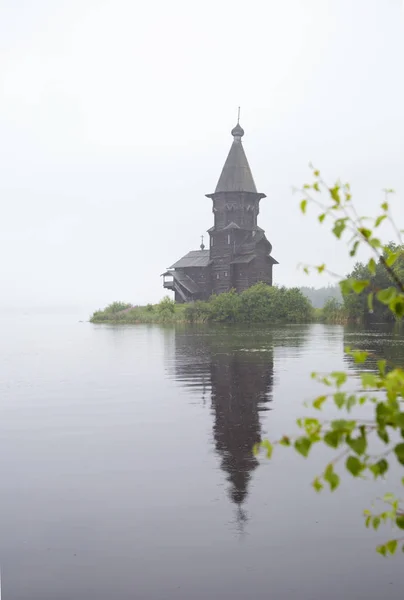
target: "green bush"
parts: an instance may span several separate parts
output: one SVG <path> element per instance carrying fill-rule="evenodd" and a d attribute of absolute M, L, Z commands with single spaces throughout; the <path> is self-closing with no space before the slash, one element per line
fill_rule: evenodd
<path fill-rule="evenodd" d="M 132 305 L 129 303 L 127 303 L 116 301 L 106 307 L 106 308 L 103 312 L 109 313 L 111 314 L 115 314 L 124 310 L 131 308 Z"/>
<path fill-rule="evenodd" d="M 330 298 L 325 304 L 321 312 L 321 321 L 328 323 L 337 323 L 341 324 L 347 322 L 347 312 L 345 306 L 335 298 Z"/>
<path fill-rule="evenodd" d="M 158 303 L 157 308 L 159 313 L 173 314 L 175 312 L 175 308 L 176 306 L 175 301 L 171 299 L 167 296 L 166 296 Z"/>
<path fill-rule="evenodd" d="M 217 295 L 212 296 L 209 301 L 209 310 L 210 308 L 209 320 L 214 322 L 223 323 L 233 323 L 238 321 L 240 312 L 240 295 L 235 292 L 235 290 L 231 290 L 231 291 Z"/>
<path fill-rule="evenodd" d="M 185 305 L 184 312 L 184 318 L 187 322 L 191 323 L 200 322 L 205 322 L 209 320 L 211 314 L 210 305 L 209 303 L 200 301 L 196 301 Z"/>
<path fill-rule="evenodd" d="M 187 304 L 177 304 L 167 296 L 154 306 L 149 304 L 145 307 L 138 306 L 122 312 L 131 306 L 123 303 L 114 303 L 102 311 L 95 312 L 91 318 L 91 322 L 98 323 L 108 322 L 115 323 L 164 323 L 185 321 L 191 323 L 202 322 L 223 323 L 277 323 L 282 322 L 297 323 L 307 322 L 313 320 L 314 312 L 310 302 L 298 288 L 272 287 L 264 283 L 259 283 L 239 294 L 234 290 L 218 295 L 213 295 L 207 302 L 199 301 Z"/>

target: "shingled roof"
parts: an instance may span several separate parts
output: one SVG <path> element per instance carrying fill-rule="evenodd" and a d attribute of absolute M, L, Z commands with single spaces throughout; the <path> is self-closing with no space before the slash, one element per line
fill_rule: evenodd
<path fill-rule="evenodd" d="M 231 133 L 234 139 L 218 182 L 215 192 L 235 192 L 240 191 L 257 193 L 251 170 L 243 147 L 241 139 L 245 132 L 238 123 Z"/>
<path fill-rule="evenodd" d="M 198 250 L 196 251 L 191 251 L 180 259 L 169 268 L 172 269 L 191 267 L 207 267 L 210 263 L 210 250 Z"/>

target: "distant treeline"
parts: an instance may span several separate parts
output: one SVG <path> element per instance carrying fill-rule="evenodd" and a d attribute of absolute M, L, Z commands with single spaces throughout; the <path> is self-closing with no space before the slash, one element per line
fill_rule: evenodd
<path fill-rule="evenodd" d="M 342 303 L 342 296 L 339 285 L 337 285 L 318 288 L 304 286 L 299 288 L 302 293 L 309 299 L 314 308 L 320 309 L 324 307 L 327 302 L 332 299 L 336 300 L 338 303 Z"/>

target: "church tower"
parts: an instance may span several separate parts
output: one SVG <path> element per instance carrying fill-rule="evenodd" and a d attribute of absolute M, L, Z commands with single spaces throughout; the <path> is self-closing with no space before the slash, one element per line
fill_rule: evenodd
<path fill-rule="evenodd" d="M 242 143 L 244 131 L 238 122 L 231 132 L 233 141 L 214 193 L 206 195 L 213 200 L 214 226 L 208 230 L 210 237 L 210 257 L 212 264 L 212 283 L 213 293 L 218 294 L 234 288 L 240 292 L 260 281 L 272 285 L 272 266 L 278 262 L 270 256 L 272 247 L 265 235 L 264 230 L 259 227 L 257 222 L 260 200 L 266 197 L 263 193 L 258 193 Z"/>
<path fill-rule="evenodd" d="M 272 273 L 273 265 L 278 263 L 271 255 L 272 246 L 266 237 L 264 231 L 258 224 L 260 201 L 267 196 L 258 192 L 251 171 L 242 143 L 244 132 L 238 121 L 232 131 L 233 141 L 214 193 L 206 195 L 213 203 L 214 224 L 208 231 L 210 238 L 209 250 L 202 244 L 200 250 L 193 250 L 171 266 L 164 275 L 164 288 L 174 290 L 176 302 L 186 302 L 199 299 L 206 300 L 213 294 L 219 294 L 234 289 L 239 293 L 261 281 L 272 286 Z"/>

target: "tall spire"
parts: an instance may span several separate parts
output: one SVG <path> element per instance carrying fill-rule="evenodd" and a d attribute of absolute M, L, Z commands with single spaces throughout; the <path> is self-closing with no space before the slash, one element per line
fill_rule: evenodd
<path fill-rule="evenodd" d="M 245 132 L 239 123 L 240 113 L 240 106 L 238 109 L 238 120 L 236 126 L 232 129 L 231 133 L 234 139 L 218 182 L 215 192 L 235 192 L 240 191 L 257 193 L 257 191 L 246 155 L 245 154 L 241 139 Z"/>

